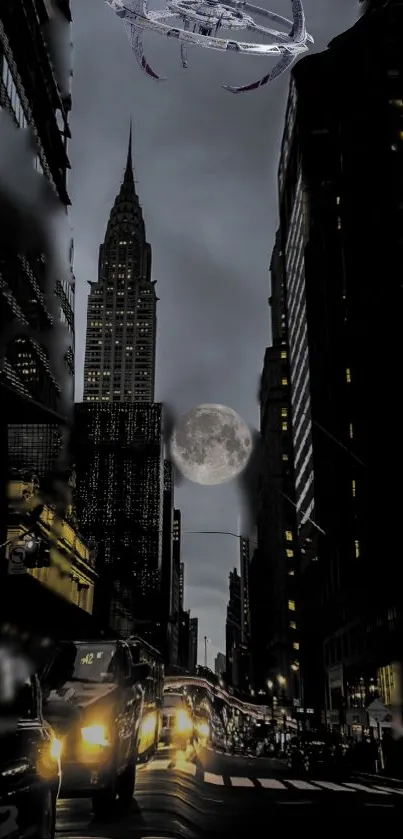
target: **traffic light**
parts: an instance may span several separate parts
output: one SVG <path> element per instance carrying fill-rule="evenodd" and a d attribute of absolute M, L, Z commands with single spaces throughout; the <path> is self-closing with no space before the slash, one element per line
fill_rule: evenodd
<path fill-rule="evenodd" d="M 50 567 L 51 563 L 50 554 L 50 546 L 48 542 L 41 541 L 39 545 L 37 559 L 37 568 L 44 567 Z"/>
<path fill-rule="evenodd" d="M 50 543 L 41 539 L 35 539 L 30 541 L 30 547 L 26 542 L 25 549 L 24 565 L 28 568 L 34 569 L 35 568 L 50 567 L 51 563 L 50 554 Z"/>

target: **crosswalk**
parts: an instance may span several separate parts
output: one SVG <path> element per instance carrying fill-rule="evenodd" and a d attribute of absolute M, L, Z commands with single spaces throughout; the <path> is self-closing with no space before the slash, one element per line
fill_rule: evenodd
<path fill-rule="evenodd" d="M 350 781 L 336 782 L 324 780 L 310 780 L 268 777 L 264 778 L 256 777 L 256 778 L 218 774 L 205 770 L 192 761 L 178 758 L 170 759 L 160 759 L 156 758 L 142 767 L 141 771 L 146 773 L 171 771 L 178 776 L 181 774 L 190 776 L 210 786 L 272 790 L 279 793 L 289 791 L 313 794 L 322 792 L 341 793 L 353 795 L 359 793 L 380 797 L 403 796 L 403 788 L 386 786 L 370 783 L 361 783 Z"/>

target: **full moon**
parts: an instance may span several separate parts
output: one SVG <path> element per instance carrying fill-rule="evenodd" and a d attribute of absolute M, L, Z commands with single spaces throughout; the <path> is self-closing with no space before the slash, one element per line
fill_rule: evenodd
<path fill-rule="evenodd" d="M 171 440 L 171 456 L 175 464 L 183 476 L 196 483 L 203 485 L 216 485 L 227 482 L 241 473 L 247 464 L 252 451 L 252 441 L 249 428 L 234 410 L 219 404 L 202 404 L 185 414 L 176 422 Z"/>

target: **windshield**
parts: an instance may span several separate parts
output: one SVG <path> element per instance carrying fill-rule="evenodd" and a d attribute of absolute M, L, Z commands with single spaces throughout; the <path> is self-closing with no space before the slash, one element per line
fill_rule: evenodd
<path fill-rule="evenodd" d="M 184 698 L 180 695 L 168 694 L 163 697 L 163 707 L 178 707 L 184 704 Z"/>
<path fill-rule="evenodd" d="M 74 670 L 72 680 L 77 681 L 85 681 L 97 683 L 105 683 L 113 681 L 114 675 L 113 661 L 116 649 L 114 644 L 90 644 L 86 645 L 82 644 L 77 644 L 77 652 L 74 665 Z"/>

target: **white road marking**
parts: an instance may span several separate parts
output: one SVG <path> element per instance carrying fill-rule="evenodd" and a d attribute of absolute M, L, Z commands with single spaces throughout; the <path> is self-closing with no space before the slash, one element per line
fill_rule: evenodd
<path fill-rule="evenodd" d="M 259 778 L 258 781 L 263 788 L 281 790 L 287 790 L 286 786 L 278 780 L 272 778 L 262 779 Z"/>
<path fill-rule="evenodd" d="M 388 787 L 375 786 L 373 789 L 376 790 L 384 791 L 391 794 L 403 795 L 403 789 L 392 788 Z"/>
<path fill-rule="evenodd" d="M 303 790 L 310 790 L 321 791 L 319 787 L 313 785 L 305 781 L 299 780 L 288 780 L 288 783 L 295 787 L 296 789 Z"/>
<path fill-rule="evenodd" d="M 165 770 L 171 765 L 172 761 L 170 760 L 152 760 L 147 766 L 148 770 L 152 769 Z"/>
<path fill-rule="evenodd" d="M 207 772 L 205 772 L 204 775 L 204 782 L 209 783 L 217 785 L 224 785 L 224 780 L 222 776 Z"/>
<path fill-rule="evenodd" d="M 370 807 L 383 808 L 393 808 L 396 806 L 392 804 L 387 804 L 370 802 L 366 802 L 365 801 L 364 806 Z"/>
<path fill-rule="evenodd" d="M 367 787 L 363 785 L 355 783 L 347 783 L 346 781 L 346 786 L 359 791 L 364 792 L 368 794 L 369 793 L 389 795 L 390 793 L 386 792 L 386 791 L 373 788 Z"/>
<path fill-rule="evenodd" d="M 183 772 L 190 775 L 195 776 L 196 774 L 196 765 L 193 763 L 186 761 L 178 761 L 175 765 L 175 769 Z"/>
<path fill-rule="evenodd" d="M 231 777 L 230 780 L 233 787 L 254 787 L 254 783 L 253 782 L 250 778 L 244 777 Z"/>
<path fill-rule="evenodd" d="M 314 783 L 325 789 L 333 791 L 351 792 L 355 792 L 355 789 L 346 788 L 346 787 L 332 782 L 322 781 L 316 781 L 315 779 Z"/>

